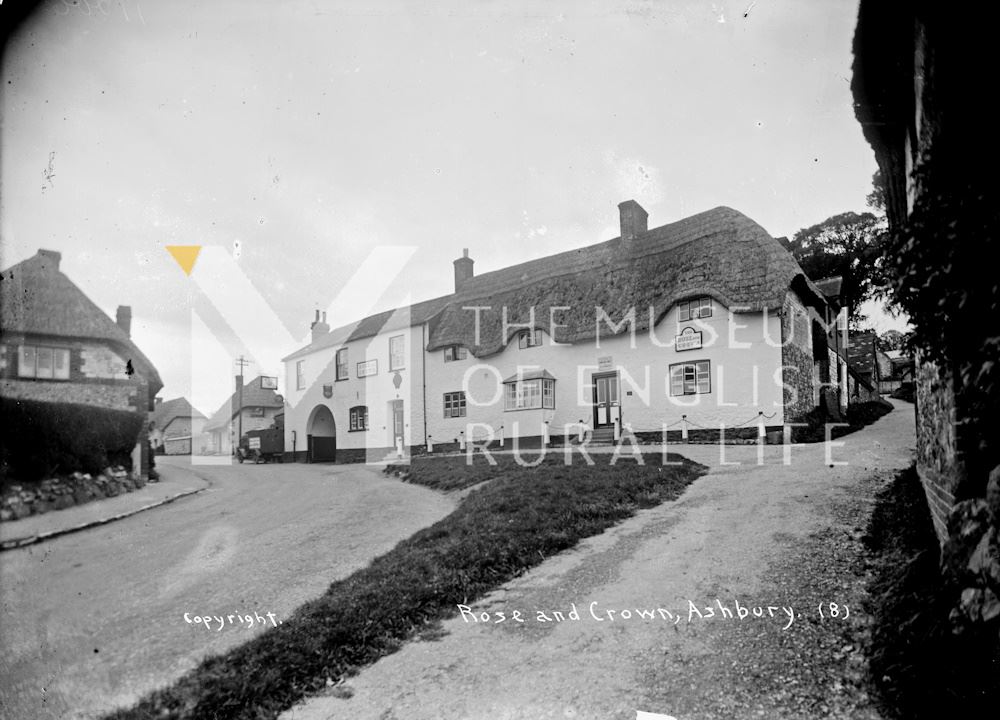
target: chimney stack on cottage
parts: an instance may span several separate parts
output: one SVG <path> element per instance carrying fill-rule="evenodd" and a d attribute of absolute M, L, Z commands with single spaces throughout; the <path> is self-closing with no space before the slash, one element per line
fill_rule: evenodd
<path fill-rule="evenodd" d="M 628 200 L 619 204 L 620 217 L 621 239 L 623 244 L 629 243 L 639 235 L 646 232 L 648 228 L 648 213 L 634 200 Z"/>
<path fill-rule="evenodd" d="M 319 309 L 317 309 L 315 319 L 310 326 L 312 333 L 312 339 L 314 342 L 324 335 L 329 333 L 330 328 L 326 321 L 326 313 L 325 311 L 321 313 Z"/>
<path fill-rule="evenodd" d="M 130 337 L 132 314 L 131 307 L 129 306 L 120 305 L 117 309 L 116 318 L 117 325 L 123 330 L 126 335 Z"/>
<path fill-rule="evenodd" d="M 43 249 L 38 249 L 37 255 L 49 261 L 48 265 L 50 269 L 58 271 L 61 259 L 61 253 L 55 251 Z"/>
<path fill-rule="evenodd" d="M 469 257 L 468 248 L 464 248 L 462 257 L 453 261 L 454 267 L 455 292 L 458 292 L 474 275 L 473 269 L 474 261 Z"/>

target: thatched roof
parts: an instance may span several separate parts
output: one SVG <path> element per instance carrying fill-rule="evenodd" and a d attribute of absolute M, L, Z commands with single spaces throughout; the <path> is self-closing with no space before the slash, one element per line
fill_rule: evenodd
<path fill-rule="evenodd" d="M 759 225 L 734 209 L 719 207 L 640 234 L 630 242 L 614 239 L 476 276 L 467 281 L 458 293 L 366 318 L 355 325 L 336 329 L 285 359 L 290 361 L 325 347 L 331 347 L 389 330 L 395 325 L 429 323 L 428 352 L 453 344 L 466 346 L 478 358 L 500 352 L 510 338 L 502 336 L 502 307 L 507 307 L 508 323 L 527 323 L 534 307 L 536 327 L 549 330 L 551 308 L 569 307 L 555 312 L 557 342 L 577 342 L 595 337 L 596 308 L 601 306 L 616 323 L 634 306 L 636 310 L 636 332 L 648 328 L 651 307 L 655 324 L 678 299 L 707 295 L 730 307 L 739 306 L 748 311 L 781 308 L 789 288 L 808 295 L 812 304 L 823 304 L 823 296 L 788 252 Z M 480 343 L 475 342 L 475 313 L 462 307 L 491 306 L 480 315 Z M 610 326 L 602 324 L 602 337 L 614 334 Z M 508 337 L 519 329 L 509 328 Z"/>
<path fill-rule="evenodd" d="M 274 390 L 262 387 L 262 378 L 259 376 L 243 386 L 242 395 L 242 405 L 243 409 L 253 407 L 276 408 L 283 408 L 284 402 L 281 396 Z M 214 413 L 205 426 L 206 430 L 222 428 L 228 426 L 229 422 L 237 415 L 239 408 L 239 401 L 238 392 L 234 391 L 228 400 Z"/>
<path fill-rule="evenodd" d="M 507 307 L 508 323 L 528 323 L 534 307 L 536 327 L 549 330 L 551 310 L 557 325 L 554 341 L 570 343 L 593 339 L 596 332 L 596 308 L 600 307 L 617 323 L 633 305 L 636 309 L 636 331 L 645 331 L 650 325 L 650 307 L 654 325 L 675 302 L 691 297 L 708 295 L 729 307 L 739 306 L 748 311 L 780 308 L 793 280 L 798 278 L 819 303 L 821 296 L 789 253 L 759 225 L 733 209 L 721 207 L 643 233 L 627 244 L 619 238 L 474 277 L 432 321 L 428 351 L 456 343 L 467 347 L 478 357 L 500 352 L 518 328 L 508 328 L 508 337 L 502 337 L 502 307 Z M 494 310 L 481 312 L 480 343 L 475 343 L 475 313 L 462 306 L 490 306 Z M 613 335 L 610 325 L 602 322 L 601 335 Z"/>
<path fill-rule="evenodd" d="M 148 383 L 151 397 L 162 388 L 162 382 L 155 368 L 122 328 L 96 305 L 59 269 L 60 253 L 40 249 L 37 254 L 3 271 L 0 277 L 0 330 L 4 333 L 21 333 L 27 335 L 72 338 L 102 341 L 118 349 Z"/>
<path fill-rule="evenodd" d="M 192 406 L 186 398 L 181 397 L 158 403 L 150 415 L 149 419 L 152 427 L 162 430 L 166 429 L 172 421 L 178 418 L 204 419 L 204 415 Z"/>

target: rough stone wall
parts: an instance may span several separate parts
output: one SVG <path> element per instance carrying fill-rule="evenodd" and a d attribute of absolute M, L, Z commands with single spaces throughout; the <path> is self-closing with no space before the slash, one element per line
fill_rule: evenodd
<path fill-rule="evenodd" d="M 115 409 L 138 410 L 141 403 L 145 402 L 145 398 L 140 396 L 140 381 L 123 381 L 108 383 L 90 383 L 86 382 L 6 379 L 0 382 L 3 396 L 12 398 L 50 402 L 68 402 Z"/>
<path fill-rule="evenodd" d="M 789 292 L 785 298 L 782 314 L 782 365 L 783 397 L 786 422 L 799 422 L 814 408 L 813 363 L 810 338 L 809 317 L 806 309 L 793 293 Z"/>
<path fill-rule="evenodd" d="M 916 421 L 917 451 L 916 466 L 924 489 L 939 542 L 944 543 L 947 537 L 947 519 L 956 501 L 955 493 L 964 472 L 957 452 L 956 414 L 954 393 L 951 378 L 947 376 L 942 378 L 934 364 L 922 362 L 918 359 L 915 387 L 916 391 Z"/>

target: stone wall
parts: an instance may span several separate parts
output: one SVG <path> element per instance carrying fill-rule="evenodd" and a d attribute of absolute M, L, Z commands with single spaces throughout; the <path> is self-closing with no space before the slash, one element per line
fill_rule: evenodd
<path fill-rule="evenodd" d="M 142 488 L 147 482 L 137 472 L 129 473 L 122 467 L 107 468 L 102 474 L 95 477 L 85 473 L 77 473 L 61 478 L 49 478 L 36 485 L 12 485 L 5 489 L 0 500 L 0 521 L 13 521 L 32 515 L 62 509 L 121 494 Z"/>
<path fill-rule="evenodd" d="M 785 298 L 781 314 L 782 370 L 784 412 L 784 421 L 789 423 L 802 422 L 806 415 L 814 408 L 813 365 L 811 342 L 810 317 L 807 309 L 794 293 L 788 292 Z"/>
<path fill-rule="evenodd" d="M 941 377 L 936 364 L 921 362 L 918 357 L 915 387 L 916 391 L 916 423 L 917 449 L 916 466 L 924 489 L 939 542 L 944 543 L 947 537 L 947 525 L 948 517 L 956 501 L 956 490 L 964 474 L 957 450 L 955 400 L 952 379 L 946 374 Z"/>

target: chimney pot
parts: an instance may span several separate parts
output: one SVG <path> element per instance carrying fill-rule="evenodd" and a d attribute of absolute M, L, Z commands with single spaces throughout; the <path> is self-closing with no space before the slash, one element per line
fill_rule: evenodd
<path fill-rule="evenodd" d="M 124 331 L 126 335 L 130 337 L 132 313 L 130 306 L 118 306 L 116 316 L 116 324 Z"/>
<path fill-rule="evenodd" d="M 638 235 L 647 231 L 648 227 L 648 213 L 634 200 L 628 200 L 619 204 L 621 235 L 621 239 L 623 243 L 628 243 L 635 239 Z"/>
<path fill-rule="evenodd" d="M 473 266 L 475 261 L 469 257 L 468 248 L 464 248 L 462 257 L 453 261 L 454 268 L 455 292 L 457 292 L 469 281 L 473 278 L 474 274 Z"/>

